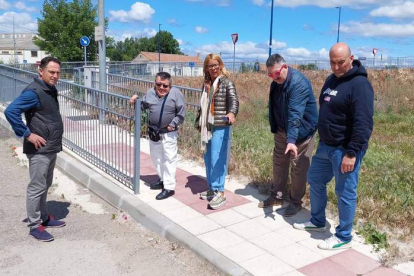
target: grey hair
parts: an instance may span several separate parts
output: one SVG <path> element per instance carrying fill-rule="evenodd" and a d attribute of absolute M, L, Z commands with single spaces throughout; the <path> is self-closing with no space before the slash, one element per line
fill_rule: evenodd
<path fill-rule="evenodd" d="M 272 67 L 277 64 L 285 63 L 285 61 L 283 57 L 281 55 L 277 54 L 275 54 L 271 55 L 267 60 L 266 63 L 266 67 Z"/>

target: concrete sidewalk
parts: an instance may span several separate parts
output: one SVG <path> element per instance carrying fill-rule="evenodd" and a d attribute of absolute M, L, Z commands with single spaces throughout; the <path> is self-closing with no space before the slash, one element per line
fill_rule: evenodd
<path fill-rule="evenodd" d="M 334 232 L 335 221 L 330 221 L 331 228 L 323 233 L 312 233 L 293 229 L 292 223 L 306 221 L 309 217 L 309 211 L 304 209 L 294 217 L 286 218 L 282 216 L 284 206 L 262 209 L 256 207 L 259 201 L 265 199 L 265 195 L 260 195 L 257 190 L 247 185 L 249 181 L 229 178 L 226 182 L 227 205 L 219 210 L 207 209 L 207 202 L 199 199 L 199 193 L 207 188 L 203 167 L 192 162 L 180 161 L 177 176 L 176 196 L 160 201 L 155 200 L 155 196 L 159 191 L 149 190 L 148 183 L 158 180 L 149 155 L 148 141 L 141 140 L 141 193 L 135 196 L 131 191 L 69 152 L 59 154 L 57 164 L 65 172 L 114 206 L 129 213 L 134 219 L 172 241 L 184 244 L 225 272 L 231 275 L 356 275 L 414 275 L 414 263 L 401 265 L 393 269 L 382 267 L 377 254 L 373 253 L 372 247 L 363 243 L 360 237 L 354 235 L 353 249 L 333 251 L 326 251 L 316 248 L 319 242 Z M 25 158 L 17 148 L 18 157 Z"/>

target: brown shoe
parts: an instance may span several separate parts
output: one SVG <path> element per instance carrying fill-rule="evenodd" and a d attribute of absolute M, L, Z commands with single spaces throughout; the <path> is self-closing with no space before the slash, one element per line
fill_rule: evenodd
<path fill-rule="evenodd" d="M 259 202 L 258 207 L 261 208 L 266 208 L 274 206 L 282 205 L 283 203 L 283 199 L 279 199 L 272 196 L 269 196 L 267 199 L 261 202 Z"/>

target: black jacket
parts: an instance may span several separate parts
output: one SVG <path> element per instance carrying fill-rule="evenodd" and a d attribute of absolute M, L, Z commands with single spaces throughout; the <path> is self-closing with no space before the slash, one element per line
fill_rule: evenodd
<path fill-rule="evenodd" d="M 35 78 L 34 81 L 25 88 L 22 93 L 27 90 L 34 91 L 38 96 L 40 103 L 40 107 L 31 109 L 25 112 L 26 123 L 32 133 L 36 134 L 42 137 L 46 140 L 46 145 L 38 149 L 36 149 L 34 145 L 26 139 L 23 141 L 23 152 L 27 154 L 37 154 L 56 153 L 62 151 L 63 122 L 59 110 L 59 105 L 57 97 L 58 96 L 56 88 L 48 86 L 38 78 Z"/>
<path fill-rule="evenodd" d="M 373 88 L 367 78 L 367 73 L 365 69 L 358 60 L 354 60 L 352 69 L 348 71 L 345 75 L 339 78 L 332 74 L 327 79 L 321 91 L 319 99 L 320 108 L 318 126 L 318 130 L 320 137 L 320 141 L 328 145 L 335 146 L 342 146 L 349 151 L 357 152 L 367 149 L 369 139 L 373 130 L 374 94 Z"/>

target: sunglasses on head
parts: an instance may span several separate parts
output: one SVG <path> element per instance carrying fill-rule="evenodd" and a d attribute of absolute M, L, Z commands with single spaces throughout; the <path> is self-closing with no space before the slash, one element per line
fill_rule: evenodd
<path fill-rule="evenodd" d="M 275 71 L 271 73 L 268 73 L 268 76 L 271 78 L 275 78 L 280 76 L 281 75 L 281 71 L 285 68 L 287 68 L 287 65 L 285 64 L 284 63 L 280 69 Z"/>
<path fill-rule="evenodd" d="M 169 84 L 155 83 L 157 87 L 161 87 L 162 86 L 164 88 L 168 88 L 170 85 Z"/>

